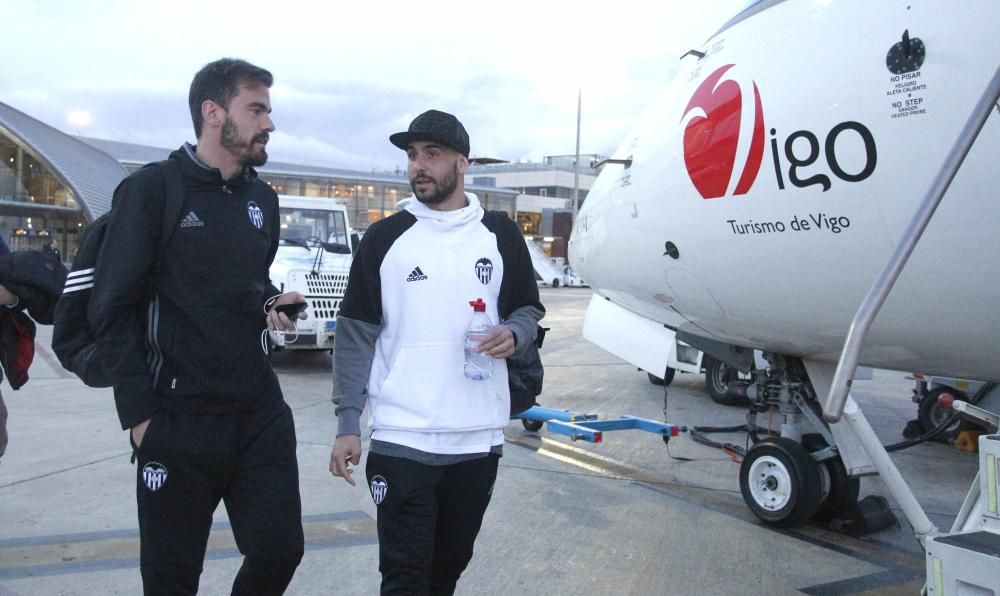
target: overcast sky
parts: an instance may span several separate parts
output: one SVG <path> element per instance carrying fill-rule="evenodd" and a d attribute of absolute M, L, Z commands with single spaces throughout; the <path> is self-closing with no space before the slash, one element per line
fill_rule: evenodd
<path fill-rule="evenodd" d="M 406 2 L 374 0 L 196 2 L 190 1 L 2 0 L 0 101 L 71 134 L 166 147 L 194 141 L 186 95 L 193 74 L 206 63 L 223 56 L 243 58 L 270 70 L 276 79 L 271 95 L 276 130 L 267 149 L 272 160 L 372 171 L 389 171 L 406 165 L 403 154 L 388 143 L 387 135 L 406 128 L 414 116 L 431 107 L 457 114 L 471 134 L 472 155 L 538 161 L 546 155 L 575 153 L 577 88 L 583 93 L 581 153 L 611 153 L 674 73 L 682 53 L 699 45 L 748 2 L 740 0 L 585 2 L 524 1 Z M 85 112 L 87 124 L 71 124 L 69 113 Z"/>

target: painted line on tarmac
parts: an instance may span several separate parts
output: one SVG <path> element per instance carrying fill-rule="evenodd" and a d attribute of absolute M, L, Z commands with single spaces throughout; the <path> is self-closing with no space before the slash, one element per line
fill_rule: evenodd
<path fill-rule="evenodd" d="M 0 540 L 0 580 L 8 580 L 134 568 L 139 568 L 139 529 L 120 529 L 97 532 L 27 537 Z M 357 546 L 376 545 L 378 541 L 375 521 L 363 511 L 348 511 L 332 513 L 302 516 L 306 551 Z M 207 560 L 225 559 L 243 557 L 236 547 L 229 522 L 217 522 L 212 525 L 206 556 Z"/>
<path fill-rule="evenodd" d="M 865 593 L 876 594 L 883 596 L 918 594 L 925 583 L 925 571 L 920 573 L 913 570 L 892 565 L 887 566 L 886 561 L 883 559 L 871 562 L 885 570 L 852 578 L 800 588 L 801 592 L 809 596 L 840 596 L 855 595 Z"/>
<path fill-rule="evenodd" d="M 657 485 L 668 484 L 686 488 L 693 488 L 701 490 L 718 491 L 725 489 L 687 485 L 679 482 L 667 481 L 643 472 L 621 461 L 568 444 L 543 437 L 524 434 L 520 436 L 504 436 L 507 442 L 523 447 L 545 456 L 611 479 L 632 481 Z"/>
<path fill-rule="evenodd" d="M 795 530 L 785 530 L 762 524 L 758 527 L 882 568 L 881 570 L 867 575 L 801 588 L 802 593 L 812 596 L 840 596 L 874 590 L 881 595 L 910 593 L 914 585 L 922 586 L 924 574 L 923 559 L 885 543 L 879 545 L 890 552 L 880 552 L 859 541 L 858 549 L 842 545 Z M 540 455 L 577 467 L 610 479 L 633 481 L 639 485 L 663 495 L 746 522 L 746 519 L 723 507 L 710 505 L 701 497 L 684 495 L 683 491 L 692 490 L 718 492 L 716 489 L 667 480 L 653 476 L 612 458 L 544 437 L 525 434 L 519 436 L 507 434 L 506 442 L 534 451 Z M 847 538 L 837 533 L 837 538 Z"/>

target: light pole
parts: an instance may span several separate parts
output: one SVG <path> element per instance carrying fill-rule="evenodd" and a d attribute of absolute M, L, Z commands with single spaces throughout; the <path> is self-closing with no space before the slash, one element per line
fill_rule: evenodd
<path fill-rule="evenodd" d="M 572 216 L 573 225 L 575 225 L 579 204 L 579 195 L 580 141 L 581 116 L 582 106 L 582 89 L 578 89 L 578 107 L 577 116 L 576 139 L 576 149 L 574 167 L 573 211 Z"/>

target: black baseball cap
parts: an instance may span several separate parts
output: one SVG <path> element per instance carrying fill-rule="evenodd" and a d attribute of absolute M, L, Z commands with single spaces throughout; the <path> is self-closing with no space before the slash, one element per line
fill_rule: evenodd
<path fill-rule="evenodd" d="M 412 141 L 434 141 L 457 151 L 468 158 L 470 151 L 469 136 L 461 122 L 453 115 L 440 111 L 431 109 L 421 114 L 412 121 L 407 131 L 393 134 L 389 137 L 390 142 L 398 148 L 405 150 Z"/>

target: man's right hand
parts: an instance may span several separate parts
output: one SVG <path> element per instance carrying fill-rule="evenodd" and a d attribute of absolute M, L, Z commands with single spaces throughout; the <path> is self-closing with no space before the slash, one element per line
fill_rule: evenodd
<path fill-rule="evenodd" d="M 141 446 L 145 433 L 149 423 L 150 423 L 150 419 L 149 419 L 136 425 L 131 428 L 131 433 L 133 442 L 137 447 Z"/>
<path fill-rule="evenodd" d="M 331 453 L 331 457 L 329 467 L 330 472 L 335 476 L 343 477 L 351 486 L 355 486 L 355 482 L 352 477 L 352 471 L 348 465 L 351 464 L 356 466 L 359 464 L 362 451 L 360 436 L 354 435 L 342 435 L 337 437 Z"/>

